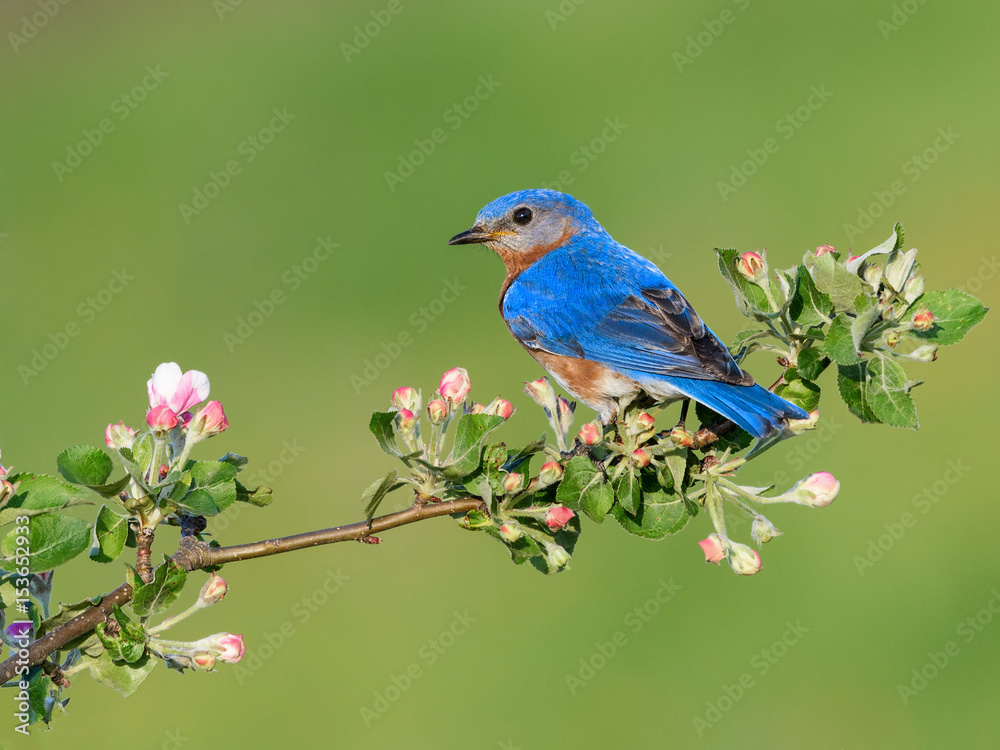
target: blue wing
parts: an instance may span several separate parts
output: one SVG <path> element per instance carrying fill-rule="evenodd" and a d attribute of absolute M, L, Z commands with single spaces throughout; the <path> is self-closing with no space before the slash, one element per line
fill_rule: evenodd
<path fill-rule="evenodd" d="M 539 259 L 512 282 L 505 295 L 502 306 L 503 316 L 515 337 L 527 348 L 596 361 L 619 370 L 629 370 L 651 375 L 717 381 L 740 385 L 752 385 L 754 380 L 740 369 L 727 350 L 695 312 L 680 292 L 653 264 L 622 245 L 605 239 L 578 237 Z"/>

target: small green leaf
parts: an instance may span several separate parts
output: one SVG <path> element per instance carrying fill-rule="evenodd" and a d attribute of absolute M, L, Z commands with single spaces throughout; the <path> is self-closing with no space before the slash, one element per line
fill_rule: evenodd
<path fill-rule="evenodd" d="M 778 386 L 775 390 L 776 394 L 809 412 L 817 408 L 820 400 L 820 388 L 812 381 L 802 378 L 795 368 L 789 368 L 785 374 L 786 382 Z"/>
<path fill-rule="evenodd" d="M 814 258 L 812 273 L 813 280 L 817 289 L 828 296 L 835 310 L 840 311 L 850 311 L 854 309 L 855 300 L 864 290 L 864 285 L 857 275 L 849 271 L 837 262 L 831 253 Z"/>
<path fill-rule="evenodd" d="M 868 361 L 863 361 L 856 365 L 848 366 L 838 365 L 838 388 L 841 396 L 848 409 L 864 423 L 881 423 L 869 404 L 866 380 L 867 376 Z"/>
<path fill-rule="evenodd" d="M 578 456 L 573 458 L 566 464 L 564 474 L 556 493 L 556 501 L 573 509 L 582 510 L 596 522 L 601 524 L 616 499 L 612 488 L 606 481 L 600 470 L 595 467 L 589 458 Z"/>
<path fill-rule="evenodd" d="M 29 531 L 26 537 L 18 533 L 17 527 L 8 533 L 0 544 L 0 548 L 8 562 L 2 567 L 9 568 L 17 560 L 26 556 L 28 571 L 32 573 L 48 571 L 66 562 L 89 548 L 91 539 L 92 527 L 86 520 L 62 515 L 46 514 L 30 518 L 28 523 Z"/>
<path fill-rule="evenodd" d="M 394 424 L 395 412 L 373 412 L 369 425 L 369 429 L 375 437 L 379 445 L 384 452 L 392 456 L 401 457 L 402 453 L 396 444 Z"/>
<path fill-rule="evenodd" d="M 237 501 L 245 502 L 258 507 L 265 507 L 271 504 L 273 500 L 271 487 L 259 486 L 251 491 L 237 480 L 235 483 Z"/>
<path fill-rule="evenodd" d="M 68 481 L 88 486 L 100 486 L 106 482 L 111 473 L 113 465 L 110 457 L 102 450 L 88 446 L 74 446 L 63 451 L 57 458 L 57 465 L 60 472 Z"/>
<path fill-rule="evenodd" d="M 798 355 L 796 368 L 801 376 L 805 379 L 815 381 L 830 364 L 830 359 L 824 355 L 822 349 L 814 346 L 802 350 Z"/>
<path fill-rule="evenodd" d="M 505 422 L 505 418 L 499 416 L 483 414 L 466 414 L 459 418 L 457 425 L 454 445 L 448 465 L 442 467 L 442 472 L 448 479 L 459 480 L 472 473 L 479 467 L 483 443 L 485 436 Z"/>
<path fill-rule="evenodd" d="M 732 344 L 728 347 L 731 355 L 739 363 L 744 358 L 755 351 L 761 348 L 757 340 L 758 339 L 768 335 L 767 331 L 759 329 L 748 329 L 739 332 L 734 339 Z"/>
<path fill-rule="evenodd" d="M 638 471 L 630 465 L 611 482 L 615 498 L 625 511 L 634 515 L 639 509 L 642 499 L 642 495 L 640 487 Z"/>
<path fill-rule="evenodd" d="M 103 504 L 94 525 L 94 539 L 89 554 L 90 558 L 98 562 L 106 563 L 114 561 L 123 552 L 128 533 L 128 516 L 120 515 Z"/>
<path fill-rule="evenodd" d="M 16 494 L 0 509 L 0 526 L 12 523 L 20 516 L 32 516 L 50 513 L 69 507 L 82 504 L 93 504 L 81 495 L 79 488 L 69 484 L 56 477 L 45 475 L 22 474 L 9 478 L 14 482 L 19 484 Z"/>
<path fill-rule="evenodd" d="M 805 328 L 810 326 L 828 322 L 832 311 L 833 305 L 829 296 L 818 290 L 807 269 L 800 265 L 797 269 L 797 288 L 789 306 L 789 315 L 796 324 Z"/>
<path fill-rule="evenodd" d="M 920 297 L 911 309 L 915 311 L 922 308 L 928 309 L 935 317 L 931 329 L 924 331 L 913 330 L 912 335 L 939 345 L 951 345 L 961 340 L 969 330 L 983 320 L 988 310 L 978 299 L 958 289 L 929 292 Z"/>
<path fill-rule="evenodd" d="M 93 679 L 99 683 L 115 690 L 126 697 L 134 693 L 156 665 L 157 660 L 148 655 L 144 656 L 132 664 L 114 662 L 107 651 L 96 657 L 83 655 L 78 663 L 89 670 Z"/>
<path fill-rule="evenodd" d="M 362 496 L 362 501 L 365 505 L 365 519 L 370 521 L 373 518 L 378 507 L 385 495 L 405 484 L 397 479 L 397 471 L 394 469 L 387 473 L 385 477 L 372 483 L 364 492 Z"/>
<path fill-rule="evenodd" d="M 139 587 L 135 590 L 132 602 L 132 609 L 139 617 L 145 617 L 151 614 L 158 614 L 166 610 L 176 599 L 183 587 L 188 573 L 173 560 L 166 559 L 162 565 L 158 566 L 154 572 L 153 580 Z"/>
<path fill-rule="evenodd" d="M 872 326 L 880 317 L 880 312 L 874 299 L 866 294 L 861 294 L 855 301 L 856 316 L 850 324 L 850 329 L 853 345 L 856 351 L 860 351 L 865 340 Z"/>
<path fill-rule="evenodd" d="M 851 330 L 851 326 L 853 319 L 845 314 L 840 314 L 833 321 L 829 328 L 823 347 L 824 352 L 837 363 L 843 365 L 854 365 L 862 359 L 855 346 Z"/>
<path fill-rule="evenodd" d="M 689 508 L 677 494 L 665 491 L 658 483 L 653 475 L 643 472 L 642 477 L 642 502 L 637 514 L 629 514 L 617 503 L 611 511 L 621 527 L 631 534 L 653 540 L 659 540 L 678 532 L 685 526 L 690 518 Z"/>
<path fill-rule="evenodd" d="M 882 422 L 893 426 L 917 429 L 919 425 L 917 419 L 915 405 L 909 393 L 914 384 L 909 382 L 902 368 L 886 356 L 877 356 L 868 363 L 868 375 L 866 383 L 867 399 L 876 417 Z"/>

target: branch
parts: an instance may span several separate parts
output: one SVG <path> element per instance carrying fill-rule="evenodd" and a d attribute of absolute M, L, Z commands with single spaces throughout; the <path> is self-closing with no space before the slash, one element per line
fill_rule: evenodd
<path fill-rule="evenodd" d="M 191 537 L 182 538 L 180 547 L 171 559 L 188 571 L 288 552 L 327 544 L 366 539 L 372 534 L 427 519 L 454 514 L 459 514 L 484 507 L 483 500 L 473 497 L 447 501 L 433 502 L 419 501 L 403 511 L 375 518 L 370 522 L 362 522 L 285 537 L 229 547 L 211 548 Z M 131 600 L 134 590 L 127 584 L 123 584 L 103 597 L 100 603 L 50 632 L 29 646 L 27 664 L 31 666 L 42 664 L 48 656 L 64 647 L 68 643 L 92 631 L 110 615 L 114 605 L 122 605 Z M 19 663 L 15 654 L 0 665 L 0 685 L 12 679 L 23 662 Z"/>

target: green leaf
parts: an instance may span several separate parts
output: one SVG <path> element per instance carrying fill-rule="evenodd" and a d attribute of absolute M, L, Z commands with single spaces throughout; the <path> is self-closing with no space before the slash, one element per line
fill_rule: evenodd
<path fill-rule="evenodd" d="M 908 381 L 904 371 L 898 364 L 885 356 L 877 356 L 868 363 L 868 375 L 866 383 L 867 399 L 875 416 L 882 422 L 894 426 L 915 429 L 919 427 L 917 419 L 915 405 L 909 391 L 917 383 Z"/>
<path fill-rule="evenodd" d="M 720 271 L 733 290 L 736 306 L 742 314 L 749 318 L 760 321 L 775 317 L 776 313 L 772 312 L 767 298 L 763 289 L 745 278 L 737 269 L 737 263 L 741 255 L 739 251 L 733 248 L 715 248 Z"/>
<path fill-rule="evenodd" d="M 394 469 L 387 473 L 387 475 L 381 479 L 376 481 L 365 490 L 362 496 L 362 501 L 365 505 L 365 519 L 370 521 L 373 518 L 378 507 L 385 495 L 405 484 L 397 479 L 397 471 Z"/>
<path fill-rule="evenodd" d="M 629 465 L 611 482 L 615 498 L 625 511 L 634 515 L 639 509 L 642 499 L 638 473 L 634 466 Z"/>
<path fill-rule="evenodd" d="M 10 479 L 19 483 L 16 493 L 0 510 L 0 526 L 12 523 L 20 516 L 34 516 L 53 512 L 76 505 L 93 503 L 80 495 L 79 488 L 64 482 L 59 478 L 47 475 L 20 474 Z"/>
<path fill-rule="evenodd" d="M 98 513 L 94 528 L 94 540 L 89 553 L 90 558 L 98 562 L 106 563 L 114 561 L 123 551 L 128 534 L 128 523 L 129 517 L 117 513 L 103 504 Z"/>
<path fill-rule="evenodd" d="M 602 472 L 593 465 L 589 458 L 578 456 L 570 460 L 565 467 L 564 475 L 558 487 L 556 496 L 557 502 L 573 509 L 582 510 L 596 522 L 601 523 L 613 504 L 615 497 L 611 486 L 606 482 Z"/>
<path fill-rule="evenodd" d="M 868 361 L 863 361 L 856 365 L 848 366 L 838 365 L 838 388 L 841 396 L 848 409 L 864 423 L 881 423 L 869 404 L 866 381 L 867 375 Z"/>
<path fill-rule="evenodd" d="M 761 348 L 759 343 L 756 340 L 768 335 L 767 331 L 759 329 L 748 329 L 739 332 L 734 339 L 732 344 L 728 347 L 731 355 L 738 363 L 744 358 L 755 351 Z"/>
<path fill-rule="evenodd" d="M 854 365 L 862 359 L 855 346 L 851 330 L 851 326 L 853 319 L 845 314 L 840 314 L 835 318 L 830 326 L 822 348 L 826 354 L 840 365 Z"/>
<path fill-rule="evenodd" d="M 924 331 L 913 330 L 912 335 L 939 345 L 951 345 L 961 340 L 969 330 L 983 320 L 988 310 L 977 298 L 957 289 L 926 292 L 911 309 L 915 311 L 921 308 L 926 308 L 933 314 L 934 320 L 931 329 Z"/>
<path fill-rule="evenodd" d="M 259 486 L 252 491 L 237 480 L 235 482 L 236 494 L 236 501 L 245 502 L 258 507 L 265 507 L 271 504 L 273 500 L 271 487 Z"/>
<path fill-rule="evenodd" d="M 27 552 L 27 566 L 30 573 L 45 572 L 63 564 L 89 548 L 91 539 L 91 526 L 86 520 L 62 515 L 46 514 L 33 517 L 28 521 L 29 531 L 26 538 L 27 544 L 18 543 L 25 538 L 18 534 L 16 528 L 9 532 L 0 543 L 0 549 L 9 562 L 4 567 L 13 563 L 14 559 L 23 556 L 22 551 Z"/>
<path fill-rule="evenodd" d="M 228 452 L 218 460 L 221 462 L 227 463 L 235 467 L 239 470 L 241 470 L 247 466 L 249 462 L 249 458 L 238 454 Z"/>
<path fill-rule="evenodd" d="M 860 351 L 865 340 L 874 323 L 880 319 L 880 312 L 874 299 L 866 294 L 861 294 L 855 301 L 856 316 L 850 324 L 850 329 L 853 345 L 856 351 Z"/>
<path fill-rule="evenodd" d="M 111 459 L 104 451 L 88 446 L 74 446 L 63 451 L 57 458 L 57 465 L 60 472 L 68 481 L 88 486 L 99 486 L 104 484 L 110 475 L 113 467 Z"/>
<path fill-rule="evenodd" d="M 809 412 L 817 408 L 820 400 L 820 388 L 812 381 L 802 378 L 795 368 L 789 368 L 785 374 L 786 382 L 778 386 L 775 390 L 776 394 Z"/>
<path fill-rule="evenodd" d="M 234 479 L 238 473 L 239 469 L 229 463 L 216 461 L 197 461 L 187 465 L 192 477 L 193 487 L 206 487 L 227 482 Z"/>
<path fill-rule="evenodd" d="M 89 670 L 93 679 L 99 683 L 115 690 L 126 697 L 134 693 L 156 665 L 157 660 L 148 655 L 144 656 L 132 664 L 114 662 L 106 651 L 96 658 L 84 654 L 78 663 Z"/>
<path fill-rule="evenodd" d="M 823 354 L 822 349 L 817 347 L 810 347 L 801 351 L 797 358 L 796 368 L 801 376 L 806 379 L 815 381 L 829 365 L 831 360 Z"/>
<path fill-rule="evenodd" d="M 797 269 L 797 287 L 789 306 L 789 314 L 793 322 L 804 328 L 827 322 L 832 312 L 833 305 L 829 296 L 818 290 L 811 276 L 806 268 L 800 265 Z"/>
<path fill-rule="evenodd" d="M 863 261 L 867 261 L 871 256 L 876 255 L 883 254 L 887 255 L 892 252 L 899 249 L 903 246 L 905 237 L 902 225 L 897 222 L 894 226 L 893 232 L 890 237 L 879 245 L 863 254 L 859 257 L 847 263 L 848 268 L 853 270 L 856 269 L 860 274 Z"/>
<path fill-rule="evenodd" d="M 401 457 L 403 454 L 398 448 L 396 443 L 394 426 L 395 412 L 373 412 L 369 425 L 369 429 L 375 437 L 379 445 L 384 452 L 392 456 Z"/>
<path fill-rule="evenodd" d="M 472 473 L 479 467 L 483 443 L 486 435 L 504 423 L 505 419 L 500 416 L 481 414 L 466 414 L 459 418 L 457 425 L 454 445 L 448 464 L 442 468 L 442 472 L 448 479 L 459 480 Z"/>
<path fill-rule="evenodd" d="M 237 468 L 229 463 L 214 461 L 199 461 L 188 464 L 188 469 L 191 473 L 192 491 L 181 499 L 171 497 L 180 506 L 198 515 L 211 516 L 229 507 L 237 498 L 237 491 L 234 479 L 238 472 Z M 177 482 L 184 481 L 182 476 Z"/>
<path fill-rule="evenodd" d="M 139 617 L 145 617 L 151 614 L 158 614 L 166 610 L 176 599 L 180 593 L 186 580 L 187 574 L 185 570 L 172 560 L 166 559 L 162 565 L 158 566 L 154 572 L 153 580 L 139 587 L 135 590 L 132 602 L 132 609 Z"/>
<path fill-rule="evenodd" d="M 853 311 L 855 301 L 865 288 L 859 277 L 845 268 L 836 261 L 832 254 L 826 254 L 813 259 L 812 277 L 817 289 L 828 296 L 835 310 L 840 311 Z"/>
<path fill-rule="evenodd" d="M 629 514 L 618 503 L 613 507 L 611 512 L 623 529 L 634 535 L 653 540 L 659 540 L 678 532 L 685 526 L 690 518 L 689 508 L 677 494 L 666 491 L 660 486 L 653 475 L 643 472 L 642 477 L 642 502 L 637 514 Z"/>

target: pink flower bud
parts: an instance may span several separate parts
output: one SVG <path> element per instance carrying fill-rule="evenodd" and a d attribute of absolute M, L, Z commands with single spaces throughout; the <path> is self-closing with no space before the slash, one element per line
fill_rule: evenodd
<path fill-rule="evenodd" d="M 698 542 L 706 558 L 706 563 L 710 563 L 719 564 L 725 557 L 725 548 L 718 534 L 714 533 L 707 538 Z"/>
<path fill-rule="evenodd" d="M 483 404 L 477 402 L 470 405 L 468 413 L 473 414 L 481 414 L 485 412 L 486 408 Z"/>
<path fill-rule="evenodd" d="M 901 334 L 895 330 L 891 330 L 886 332 L 883 338 L 887 346 L 894 349 L 899 344 L 902 338 Z"/>
<path fill-rule="evenodd" d="M 155 435 L 162 437 L 171 431 L 178 423 L 177 415 L 166 405 L 158 405 L 150 409 L 147 413 L 146 418 L 147 424 Z"/>
<path fill-rule="evenodd" d="M 523 486 L 523 476 L 517 472 L 512 472 L 505 477 L 502 484 L 503 488 L 506 493 L 514 493 L 520 490 Z"/>
<path fill-rule="evenodd" d="M 767 270 L 766 265 L 761 255 L 755 252 L 747 252 L 742 254 L 740 258 L 737 262 L 737 268 L 741 275 L 751 281 L 758 283 L 766 279 Z"/>
<path fill-rule="evenodd" d="M 546 525 L 551 529 L 556 530 L 564 528 L 576 515 L 574 511 L 561 505 L 557 505 L 548 509 L 545 516 Z"/>
<path fill-rule="evenodd" d="M 522 535 L 522 531 L 519 525 L 514 522 L 506 522 L 500 526 L 499 532 L 501 536 L 506 542 L 511 543 L 518 541 Z"/>
<path fill-rule="evenodd" d="M 797 490 L 801 499 L 796 499 L 795 502 L 812 507 L 825 507 L 834 501 L 839 493 L 840 485 L 839 481 L 830 472 L 818 472 L 810 475 L 801 481 L 793 488 L 793 492 Z"/>
<path fill-rule="evenodd" d="M 440 399 L 434 399 L 427 405 L 427 414 L 432 424 L 438 425 L 443 423 L 447 417 L 448 411 L 446 403 Z"/>
<path fill-rule="evenodd" d="M 934 317 L 931 311 L 924 309 L 917 313 L 912 318 L 912 323 L 913 329 L 920 331 L 930 330 L 932 328 L 934 321 Z"/>
<path fill-rule="evenodd" d="M 236 663 L 240 661 L 243 656 L 245 651 L 245 647 L 242 635 L 227 633 L 219 633 L 202 640 L 208 640 L 215 648 L 219 650 L 218 659 L 227 663 Z"/>
<path fill-rule="evenodd" d="M 817 247 L 815 253 L 815 257 L 818 257 L 835 252 L 835 248 L 830 245 L 822 245 Z"/>
<path fill-rule="evenodd" d="M 121 421 L 116 424 L 108 424 L 105 431 L 106 444 L 112 449 L 117 450 L 123 447 L 131 449 L 135 438 L 135 431 Z"/>
<path fill-rule="evenodd" d="M 542 466 L 539 475 L 539 481 L 541 485 L 548 486 L 560 480 L 563 474 L 563 469 L 559 462 L 553 460 L 545 462 Z"/>
<path fill-rule="evenodd" d="M 2 506 L 12 497 L 13 497 L 16 491 L 13 485 L 7 479 L 0 479 L 0 506 Z"/>
<path fill-rule="evenodd" d="M 403 433 L 408 433 L 414 431 L 416 424 L 416 418 L 414 414 L 407 409 L 400 409 L 395 418 L 399 430 Z"/>
<path fill-rule="evenodd" d="M 197 441 L 219 434 L 227 429 L 229 425 L 221 403 L 217 401 L 209 401 L 188 424 L 189 439 Z"/>
<path fill-rule="evenodd" d="M 227 593 L 228 587 L 225 580 L 214 572 L 210 574 L 208 581 L 202 587 L 199 597 L 200 602 L 205 606 L 211 605 L 222 600 Z"/>
<path fill-rule="evenodd" d="M 588 446 L 593 446 L 600 442 L 603 438 L 602 432 L 595 422 L 590 422 L 583 425 L 579 433 L 579 438 L 582 443 Z"/>
<path fill-rule="evenodd" d="M 444 373 L 440 382 L 439 393 L 451 407 L 459 405 L 465 401 L 471 389 L 471 383 L 467 372 L 464 368 L 456 367 Z"/>
<path fill-rule="evenodd" d="M 649 465 L 651 459 L 649 453 L 645 450 L 640 448 L 633 451 L 632 456 L 632 460 L 635 465 L 640 468 L 643 468 Z"/>
<path fill-rule="evenodd" d="M 675 427 L 671 430 L 670 437 L 674 444 L 680 447 L 691 448 L 694 444 L 694 438 L 692 434 L 686 430 L 680 427 Z"/>
<path fill-rule="evenodd" d="M 644 430 L 652 429 L 655 425 L 655 418 L 647 412 L 644 411 L 639 413 L 636 419 L 637 421 L 637 425 Z"/>
<path fill-rule="evenodd" d="M 491 415 L 499 416 L 507 420 L 513 413 L 514 409 L 512 405 L 508 400 L 498 397 L 485 409 L 485 413 Z"/>
<path fill-rule="evenodd" d="M 739 575 L 753 575 L 760 571 L 762 564 L 761 558 L 757 552 L 749 546 L 737 543 L 730 543 L 728 553 L 728 561 L 733 571 Z"/>
<path fill-rule="evenodd" d="M 420 396 L 416 389 L 409 387 L 399 387 L 392 394 L 391 400 L 393 405 L 399 409 L 406 409 L 414 413 L 420 412 L 421 406 L 421 401 Z"/>

